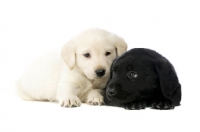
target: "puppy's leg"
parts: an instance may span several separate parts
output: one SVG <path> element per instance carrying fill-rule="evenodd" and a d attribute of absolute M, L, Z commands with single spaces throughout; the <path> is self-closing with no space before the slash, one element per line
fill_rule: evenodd
<path fill-rule="evenodd" d="M 155 101 L 153 101 L 151 106 L 152 106 L 153 109 L 158 109 L 163 110 L 174 109 L 174 103 L 169 99 L 162 97 L 158 98 L 153 100 Z"/>
<path fill-rule="evenodd" d="M 130 102 L 124 104 L 124 108 L 128 110 L 136 110 L 145 109 L 146 105 L 146 102 L 143 100 L 139 100 Z"/>
<path fill-rule="evenodd" d="M 92 105 L 100 105 L 104 104 L 104 101 L 103 96 L 102 96 L 104 91 L 100 89 L 95 89 L 91 90 L 88 94 L 85 102 Z"/>
<path fill-rule="evenodd" d="M 167 98 L 163 96 L 159 97 L 155 99 L 154 100 L 152 103 L 152 108 L 154 109 L 158 109 L 165 110 L 174 109 L 174 107 L 180 105 L 181 95 L 181 86 L 179 85 L 172 95 L 172 96 L 171 98 Z"/>
<path fill-rule="evenodd" d="M 79 107 L 81 104 L 81 102 L 79 98 L 78 97 L 78 96 L 81 92 L 82 91 L 80 87 L 76 84 L 71 82 L 62 82 L 58 85 L 57 89 L 57 93 L 56 97 L 58 101 L 62 107 Z"/>

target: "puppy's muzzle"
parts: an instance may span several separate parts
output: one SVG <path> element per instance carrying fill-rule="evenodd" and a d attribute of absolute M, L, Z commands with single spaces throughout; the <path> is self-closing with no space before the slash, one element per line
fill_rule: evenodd
<path fill-rule="evenodd" d="M 117 92 L 115 88 L 108 88 L 107 90 L 107 94 L 110 96 L 116 95 L 114 94 Z"/>
<path fill-rule="evenodd" d="M 95 71 L 96 75 L 99 77 L 100 77 L 104 76 L 106 71 L 103 69 L 99 69 Z"/>

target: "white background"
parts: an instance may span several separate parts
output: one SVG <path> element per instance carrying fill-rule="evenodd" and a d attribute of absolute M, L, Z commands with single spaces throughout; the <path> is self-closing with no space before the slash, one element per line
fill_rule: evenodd
<path fill-rule="evenodd" d="M 97 1 L 93 0 L 67 0 L 63 1 L 55 0 L 18 0 L 14 1 L 6 0 L 0 0 L 0 97 L 0 132 L 12 131 L 16 132 L 29 131 L 39 132 L 52 131 L 58 132 L 65 131 L 69 132 L 76 131 L 82 132 L 89 131 L 97 132 L 100 131 L 124 131 L 153 131 L 166 132 L 181 131 L 200 132 L 200 115 L 200 82 L 199 78 L 200 74 L 200 52 L 200 0 L 140 0 L 136 1 L 132 0 L 101 0 Z M 32 61 L 40 55 L 56 48 L 61 48 L 68 40 L 82 31 L 92 27 L 98 27 L 117 34 L 125 39 L 130 49 L 136 47 L 150 48 L 155 50 L 162 54 L 170 60 L 176 69 L 182 88 L 182 99 L 181 106 L 169 111 L 164 111 L 148 109 L 137 111 L 128 111 L 121 108 L 102 106 L 91 106 L 84 104 L 79 108 L 70 109 L 68 108 L 61 108 L 57 103 L 41 102 L 28 102 L 20 100 L 14 93 L 14 85 L 15 81 Z"/>

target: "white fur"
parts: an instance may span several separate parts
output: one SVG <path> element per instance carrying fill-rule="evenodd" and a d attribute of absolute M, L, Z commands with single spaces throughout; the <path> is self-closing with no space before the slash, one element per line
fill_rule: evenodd
<path fill-rule="evenodd" d="M 95 105 L 99 105 L 103 104 L 103 95 L 102 97 L 103 90 L 108 80 L 110 67 L 112 62 L 115 58 L 123 53 L 127 50 L 127 45 L 123 39 L 114 34 L 98 28 L 94 28 L 85 31 L 80 34 L 65 44 L 61 51 L 57 51 L 51 52 L 43 56 L 33 63 L 21 78 L 17 82 L 17 92 L 20 97 L 25 100 L 54 101 L 58 101 L 61 106 L 67 107 L 80 106 L 84 102 Z M 106 69 L 105 75 L 100 78 L 96 75 L 95 71 L 100 68 Z M 90 53 L 91 57 L 87 58 L 83 55 L 86 53 Z M 111 54 L 107 56 L 104 54 L 107 52 L 111 52 Z"/>

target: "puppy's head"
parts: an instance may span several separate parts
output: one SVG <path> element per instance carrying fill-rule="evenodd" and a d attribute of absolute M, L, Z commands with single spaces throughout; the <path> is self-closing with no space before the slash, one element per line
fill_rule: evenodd
<path fill-rule="evenodd" d="M 110 74 L 110 67 L 112 63 L 112 62 L 115 58 L 123 53 L 127 50 L 127 45 L 124 40 L 116 35 L 101 29 L 95 28 L 93 28 L 85 31 L 73 39 L 71 40 L 63 47 L 62 52 L 62 57 L 63 59 L 71 70 L 76 67 L 77 68 L 85 75 L 90 79 L 92 80 L 102 78 L 108 78 Z"/>
<path fill-rule="evenodd" d="M 142 96 L 141 93 L 145 90 L 149 90 L 157 88 L 158 82 L 158 78 L 156 72 L 155 73 L 153 62 L 142 57 L 132 53 L 132 51 L 128 51 L 120 57 L 113 62 L 111 69 L 111 75 L 109 83 L 107 84 L 106 91 L 106 95 L 109 100 L 115 102 L 120 103 L 124 103 L 128 102 L 133 101 Z"/>

